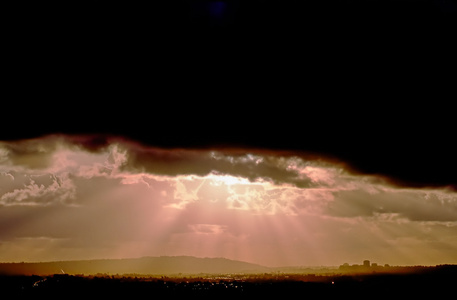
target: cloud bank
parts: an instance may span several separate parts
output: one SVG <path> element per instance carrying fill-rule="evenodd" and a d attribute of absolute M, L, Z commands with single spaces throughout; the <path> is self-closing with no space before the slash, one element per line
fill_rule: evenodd
<path fill-rule="evenodd" d="M 342 260 L 359 262 L 362 256 L 382 260 L 386 263 L 419 264 L 457 262 L 457 193 L 444 188 L 422 189 L 396 186 L 382 178 L 349 172 L 345 164 L 303 154 L 250 149 L 162 149 L 148 147 L 118 138 L 105 138 L 86 136 L 49 136 L 39 139 L 0 143 L 0 260 L 41 260 L 104 257 L 131 257 L 145 255 L 173 255 L 222 256 L 269 265 L 292 264 L 340 264 Z"/>

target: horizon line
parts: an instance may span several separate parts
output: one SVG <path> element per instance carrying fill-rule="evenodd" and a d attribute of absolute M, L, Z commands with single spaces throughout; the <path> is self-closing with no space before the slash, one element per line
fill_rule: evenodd
<path fill-rule="evenodd" d="M 179 258 L 181 257 L 201 259 L 220 259 L 227 260 L 235 262 L 241 262 L 259 266 L 260 267 L 271 269 L 290 268 L 337 268 L 348 263 L 349 267 L 356 266 L 364 266 L 363 263 L 364 260 L 360 260 L 361 264 L 344 262 L 340 264 L 336 265 L 292 265 L 270 266 L 265 265 L 257 263 L 247 261 L 228 258 L 224 257 L 210 257 L 206 256 L 204 257 L 189 255 L 160 255 L 156 256 L 127 257 L 121 258 L 103 258 L 81 259 L 54 260 L 38 261 L 0 261 L 0 264 L 31 264 L 48 263 L 71 262 L 96 261 L 119 260 L 132 260 L 152 258 Z M 377 267 L 384 267 L 385 265 L 389 265 L 389 267 L 433 267 L 447 265 L 457 265 L 457 263 L 424 264 L 413 264 L 395 265 L 380 263 Z M 370 260 L 370 267 L 373 262 Z"/>

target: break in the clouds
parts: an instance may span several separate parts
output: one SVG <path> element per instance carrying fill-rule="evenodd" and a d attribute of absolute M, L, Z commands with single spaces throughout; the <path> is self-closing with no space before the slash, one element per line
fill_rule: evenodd
<path fill-rule="evenodd" d="M 343 163 L 297 153 L 238 149 L 158 149 L 119 139 L 98 140 L 91 137 L 51 136 L 39 139 L 0 143 L 0 261 L 14 261 L 125 257 L 152 255 L 173 255 L 220 256 L 268 265 L 325 265 L 359 261 L 365 258 L 393 264 L 432 264 L 457 262 L 457 193 L 445 188 L 421 189 L 394 185 L 383 178 L 350 172 Z"/>

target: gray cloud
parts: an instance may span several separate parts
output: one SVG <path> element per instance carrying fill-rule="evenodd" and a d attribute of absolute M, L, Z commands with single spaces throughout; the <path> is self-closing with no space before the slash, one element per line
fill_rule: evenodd
<path fill-rule="evenodd" d="M 397 214 L 412 221 L 457 221 L 457 194 L 439 190 L 423 190 L 419 189 L 415 190 L 389 189 L 389 190 L 372 193 L 362 190 L 339 191 L 333 193 L 334 199 L 328 206 L 325 212 L 331 215 L 343 217 L 372 216 L 376 214 L 391 213 Z"/>
<path fill-rule="evenodd" d="M 311 178 L 303 174 L 298 173 L 297 170 L 289 167 L 298 163 L 306 165 L 312 165 L 317 163 L 312 161 L 307 161 L 291 153 L 283 153 L 265 152 L 253 150 L 249 152 L 233 149 L 199 150 L 177 149 L 171 150 L 147 148 L 136 145 L 127 145 L 128 161 L 123 166 L 123 170 L 131 170 L 151 173 L 153 174 L 170 176 L 183 175 L 193 175 L 204 176 L 211 173 L 224 174 L 246 178 L 253 182 L 259 179 L 269 180 L 278 184 L 287 183 L 303 188 L 316 186 Z M 321 161 L 317 165 L 328 165 L 328 163 Z"/>
<path fill-rule="evenodd" d="M 42 169 L 52 163 L 52 156 L 58 145 L 62 143 L 63 138 L 55 137 L 51 137 L 40 139 L 34 139 L 11 142 L 0 142 L 0 163 L 7 163 L 13 166 L 20 166 L 31 169 Z"/>
<path fill-rule="evenodd" d="M 21 167 L 31 170 L 46 169 L 54 163 L 56 152 L 63 149 L 69 149 L 73 151 L 83 151 L 95 155 L 107 152 L 109 147 L 115 144 L 129 156 L 122 166 L 122 171 L 145 172 L 153 174 L 170 176 L 183 175 L 192 175 L 204 176 L 212 172 L 243 177 L 253 181 L 259 178 L 265 178 L 278 183 L 290 183 L 302 187 L 312 186 L 311 180 L 305 176 L 297 174 L 296 170 L 288 168 L 290 164 L 301 160 L 292 153 L 279 153 L 252 150 L 248 154 L 245 150 L 233 149 L 200 150 L 178 149 L 162 149 L 143 146 L 132 142 L 117 138 L 90 136 L 62 136 L 56 135 L 38 139 L 6 143 L 0 143 L 0 158 L 4 164 L 13 167 Z"/>
<path fill-rule="evenodd" d="M 49 136 L 41 139 L 4 143 L 0 143 L 0 205 L 48 205 L 54 203 L 64 203 L 71 204 L 86 198 L 78 196 L 82 191 L 76 188 L 82 179 L 101 177 L 110 178 L 109 184 L 116 185 L 130 181 L 137 182 L 141 181 L 148 186 L 168 185 L 172 183 L 161 183 L 148 175 L 173 177 L 192 175 L 204 177 L 210 174 L 227 175 L 244 178 L 253 183 L 260 179 L 279 186 L 284 184 L 293 186 L 298 189 L 278 188 L 267 190 L 261 186 L 251 186 L 247 192 L 243 186 L 223 192 L 233 208 L 263 205 L 270 206 L 285 207 L 289 210 L 299 211 L 304 208 L 332 216 L 345 217 L 368 217 L 377 214 L 394 213 L 414 221 L 457 221 L 456 193 L 435 189 L 406 189 L 393 186 L 376 177 L 349 173 L 341 164 L 294 154 L 289 152 L 277 152 L 254 150 L 248 152 L 240 149 L 163 149 L 148 147 L 118 138 L 86 136 Z M 168 197 L 173 196 L 177 206 L 198 200 L 198 188 L 193 195 L 179 180 L 172 184 L 174 191 L 168 190 Z"/>

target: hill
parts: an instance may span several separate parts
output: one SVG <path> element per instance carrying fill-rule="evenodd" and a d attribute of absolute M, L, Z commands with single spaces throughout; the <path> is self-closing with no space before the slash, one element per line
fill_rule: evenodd
<path fill-rule="evenodd" d="M 153 274 L 166 275 L 177 274 L 224 273 L 261 272 L 269 269 L 263 266 L 240 261 L 233 260 L 222 258 L 200 258 L 188 256 L 162 256 L 160 257 L 149 257 L 125 259 L 113 259 L 66 261 L 45 262 L 27 263 L 0 263 L 0 274 L 9 275 L 45 275 L 62 273 L 71 274 L 95 274 L 99 273 L 114 274 Z"/>

